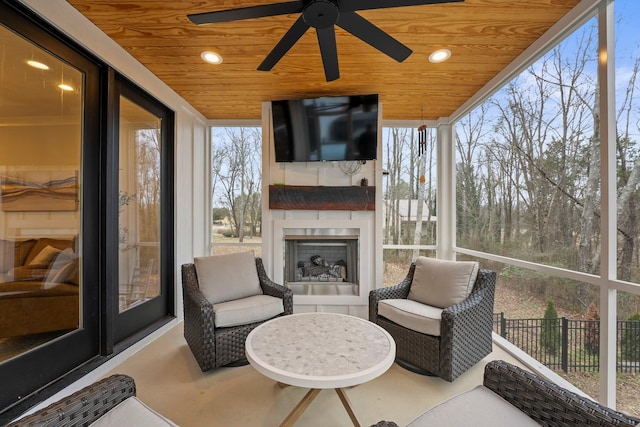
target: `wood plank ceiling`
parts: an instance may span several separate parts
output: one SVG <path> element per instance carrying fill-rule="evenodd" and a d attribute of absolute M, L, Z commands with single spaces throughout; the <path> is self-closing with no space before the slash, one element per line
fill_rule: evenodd
<path fill-rule="evenodd" d="M 305 97 L 379 93 L 385 120 L 434 120 L 452 113 L 571 9 L 580 0 L 466 0 L 461 3 L 442 4 L 364 11 L 358 13 L 412 49 L 414 53 L 402 63 L 398 63 L 337 26 L 336 36 L 341 78 L 326 83 L 314 28 L 310 29 L 270 72 L 256 71 L 257 67 L 299 16 L 288 15 L 197 26 L 187 18 L 187 14 L 273 3 L 278 0 L 171 1 L 159 0 L 66 0 L 209 119 L 260 119 L 262 101 Z M 449 48 L 453 54 L 450 61 L 433 65 L 426 59 L 430 53 L 438 48 Z M 199 56 L 204 49 L 221 53 L 225 61 L 219 65 L 205 64 Z"/>

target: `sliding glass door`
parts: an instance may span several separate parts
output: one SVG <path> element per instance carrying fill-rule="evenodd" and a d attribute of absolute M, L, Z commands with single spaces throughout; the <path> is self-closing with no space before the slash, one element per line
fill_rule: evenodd
<path fill-rule="evenodd" d="M 0 384 L 0 409 L 18 403 L 25 397 L 99 354 L 99 310 L 100 288 L 94 285 L 98 266 L 98 222 L 100 205 L 95 172 L 99 167 L 99 119 L 98 110 L 100 66 L 33 25 L 14 9 L 0 4 L 0 147 Z"/>
<path fill-rule="evenodd" d="M 172 161 L 173 157 L 172 131 L 173 113 L 161 104 L 137 89 L 124 79 L 115 78 L 114 104 L 118 108 L 112 115 L 114 121 L 112 129 L 117 129 L 113 143 L 113 159 L 117 159 L 118 222 L 117 263 L 118 299 L 114 343 L 122 341 L 136 332 L 169 314 L 173 306 L 173 295 L 167 287 L 168 279 L 162 272 L 172 275 L 173 269 L 172 208 L 173 204 L 171 192 L 173 171 Z"/>
<path fill-rule="evenodd" d="M 173 318 L 175 269 L 173 259 L 173 152 L 174 116 L 171 110 L 14 2 L 0 1 L 0 426 L 44 399 Z"/>

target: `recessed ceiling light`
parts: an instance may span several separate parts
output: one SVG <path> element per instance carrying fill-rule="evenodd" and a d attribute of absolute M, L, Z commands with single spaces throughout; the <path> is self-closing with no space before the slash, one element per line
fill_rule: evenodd
<path fill-rule="evenodd" d="M 438 63 L 443 62 L 449 59 L 451 55 L 451 51 L 447 49 L 440 49 L 433 52 L 429 55 L 429 61 L 433 63 Z"/>
<path fill-rule="evenodd" d="M 32 60 L 28 60 L 27 63 L 30 66 L 39 69 L 44 70 L 48 70 L 49 68 L 50 67 L 45 64 L 37 61 Z"/>
<path fill-rule="evenodd" d="M 59 84 L 58 87 L 64 91 L 72 91 L 75 89 L 71 86 L 66 84 Z"/>
<path fill-rule="evenodd" d="M 213 64 L 221 64 L 223 61 L 221 55 L 211 51 L 205 51 L 201 53 L 201 57 L 205 62 Z"/>

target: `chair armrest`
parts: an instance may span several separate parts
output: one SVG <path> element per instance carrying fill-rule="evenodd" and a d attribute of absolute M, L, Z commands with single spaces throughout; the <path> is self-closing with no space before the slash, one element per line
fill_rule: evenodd
<path fill-rule="evenodd" d="M 495 288 L 497 276 L 494 271 L 481 269 L 479 270 L 475 285 L 473 290 L 465 300 L 459 303 L 444 309 L 443 313 L 443 317 L 453 317 L 460 316 L 473 311 L 478 310 L 481 304 L 489 305 L 491 313 L 491 331 L 493 328 L 493 311 Z"/>
<path fill-rule="evenodd" d="M 215 345 L 215 328 L 213 306 L 206 298 L 199 289 L 197 279 L 197 275 L 194 264 L 182 264 L 183 305 L 184 315 L 184 337 L 204 373 L 214 365 Z"/>
<path fill-rule="evenodd" d="M 293 314 L 293 294 L 292 290 L 274 282 L 269 278 L 264 267 L 262 259 L 257 256 L 255 259 L 257 271 L 261 287 L 264 294 L 283 299 L 284 310 L 284 314 Z"/>
<path fill-rule="evenodd" d="M 637 426 L 640 420 L 618 412 L 563 388 L 554 383 L 506 362 L 501 360 L 497 360 L 488 363 L 485 368 L 484 379 L 484 385 L 543 426 L 559 426 L 574 425 L 585 426 L 592 425 L 612 427 L 628 427 Z"/>
<path fill-rule="evenodd" d="M 54 426 L 65 426 L 72 427 L 89 425 L 113 408 L 126 399 L 136 395 L 135 381 L 129 376 L 121 374 L 116 374 L 93 383 L 58 401 L 29 415 L 10 423 L 7 427 Z"/>
<path fill-rule="evenodd" d="M 484 357 L 492 351 L 492 338 L 494 299 L 496 280 L 496 272 L 482 269 L 478 273 L 474 289 L 468 297 L 460 303 L 444 309 L 441 315 L 441 342 L 440 361 L 441 377 L 453 379 L 457 376 L 453 369 L 472 364 Z"/>
<path fill-rule="evenodd" d="M 415 263 L 412 263 L 409 269 L 407 276 L 399 283 L 397 285 L 379 288 L 370 291 L 369 296 L 369 320 L 377 324 L 378 303 L 380 300 L 389 299 L 406 299 L 409 293 L 415 270 Z"/>
<path fill-rule="evenodd" d="M 193 310 L 188 310 L 192 313 L 197 313 L 201 314 L 197 318 L 198 324 L 202 318 L 203 322 L 207 317 L 211 316 L 211 323 L 213 324 L 214 317 L 212 304 L 211 304 L 200 290 L 198 283 L 196 270 L 194 264 L 184 264 L 182 267 L 182 276 L 183 290 L 185 322 L 187 321 L 187 304 L 191 305 Z"/>

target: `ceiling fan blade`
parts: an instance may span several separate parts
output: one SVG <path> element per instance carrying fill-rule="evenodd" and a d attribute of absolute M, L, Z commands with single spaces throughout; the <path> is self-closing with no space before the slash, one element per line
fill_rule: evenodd
<path fill-rule="evenodd" d="M 379 9 L 424 5 L 462 2 L 465 0 L 367 0 L 366 2 L 361 0 L 341 0 L 340 7 L 341 12 L 346 11 L 366 10 Z"/>
<path fill-rule="evenodd" d="M 280 40 L 263 61 L 258 67 L 257 69 L 261 71 L 270 71 L 276 64 L 290 49 L 310 27 L 304 21 L 301 15 Z"/>
<path fill-rule="evenodd" d="M 316 31 L 326 78 L 327 82 L 336 80 L 340 77 L 338 59 L 337 49 L 334 26 L 332 25 L 325 28 L 317 28 Z"/>
<path fill-rule="evenodd" d="M 342 12 L 337 22 L 337 25 L 382 52 L 399 62 L 403 61 L 411 55 L 412 50 L 370 22 L 354 12 Z"/>
<path fill-rule="evenodd" d="M 192 22 L 199 25 L 202 24 L 228 22 L 256 18 L 289 14 L 298 13 L 302 11 L 302 2 L 296 0 L 283 3 L 278 3 L 225 10 L 192 14 L 186 15 Z"/>

